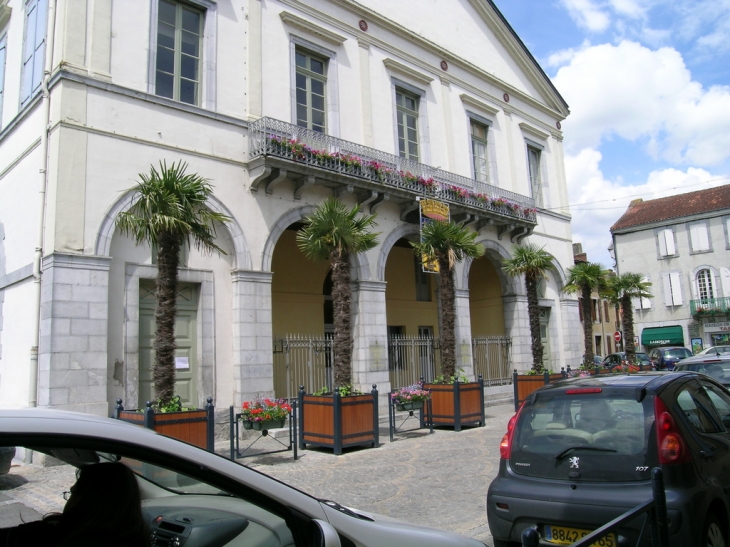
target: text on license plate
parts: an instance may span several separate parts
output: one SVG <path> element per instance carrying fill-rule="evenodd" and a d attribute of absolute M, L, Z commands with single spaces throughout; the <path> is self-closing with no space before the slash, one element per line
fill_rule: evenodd
<path fill-rule="evenodd" d="M 548 542 L 563 545 L 569 545 L 579 540 L 589 534 L 590 530 L 575 529 L 571 528 L 546 525 L 544 527 L 544 539 Z M 617 547 L 615 534 L 611 533 L 591 544 L 591 547 Z"/>

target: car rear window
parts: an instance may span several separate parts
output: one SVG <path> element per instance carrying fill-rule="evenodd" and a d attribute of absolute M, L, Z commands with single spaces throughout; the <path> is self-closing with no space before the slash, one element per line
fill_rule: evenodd
<path fill-rule="evenodd" d="M 604 389 L 599 393 L 556 394 L 549 392 L 538 394 L 532 403 L 526 402 L 520 414 L 513 440 L 509 467 L 517 474 L 574 481 L 628 481 L 649 479 L 651 462 L 656 459 L 655 442 L 651 442 L 654 422 L 653 398 L 647 395 L 641 403 L 636 401 L 634 389 Z"/>

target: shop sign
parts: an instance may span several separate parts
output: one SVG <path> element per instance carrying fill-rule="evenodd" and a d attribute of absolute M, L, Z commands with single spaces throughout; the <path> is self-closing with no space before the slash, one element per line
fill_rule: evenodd
<path fill-rule="evenodd" d="M 708 322 L 703 325 L 705 333 L 716 332 L 730 332 L 730 322 Z"/>
<path fill-rule="evenodd" d="M 439 221 L 444 221 L 448 222 L 450 219 L 450 208 L 448 203 L 441 202 L 429 199 L 419 199 L 420 224 L 421 230 L 428 222 Z M 422 267 L 424 272 L 429 273 L 439 273 L 438 262 L 432 257 L 422 255 Z"/>

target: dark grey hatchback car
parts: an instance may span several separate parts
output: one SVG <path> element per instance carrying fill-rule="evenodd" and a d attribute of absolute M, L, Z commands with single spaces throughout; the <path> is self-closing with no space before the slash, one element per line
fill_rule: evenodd
<path fill-rule="evenodd" d="M 707 376 L 690 372 L 645 372 L 628 375 L 607 375 L 568 379 L 547 385 L 529 396 L 509 423 L 500 447 L 501 459 L 499 473 L 490 485 L 487 497 L 487 516 L 495 547 L 518 547 L 524 528 L 537 528 L 541 545 L 567 545 L 652 497 L 650 471 L 658 465 L 664 471 L 671 547 L 727 546 L 730 511 L 730 392 Z M 651 544 L 648 524 L 644 527 L 644 518 L 640 516 L 594 545 L 613 547 Z"/>

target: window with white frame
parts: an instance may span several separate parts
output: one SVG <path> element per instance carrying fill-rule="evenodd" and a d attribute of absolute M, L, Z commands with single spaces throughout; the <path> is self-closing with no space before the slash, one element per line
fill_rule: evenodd
<path fill-rule="evenodd" d="M 25 7 L 25 35 L 22 58 L 22 78 L 20 98 L 21 102 L 21 107 L 26 105 L 40 90 L 43 77 L 47 7 L 47 0 L 27 0 Z"/>
<path fill-rule="evenodd" d="M 400 156 L 415 161 L 419 161 L 419 143 L 418 128 L 419 106 L 419 97 L 401 88 L 396 87 L 396 108 L 398 139 L 398 148 Z"/>
<path fill-rule="evenodd" d="M 714 299 L 716 296 L 715 289 L 714 276 L 709 268 L 698 270 L 695 279 L 696 288 L 698 299 L 704 301 Z"/>
<path fill-rule="evenodd" d="M 196 105 L 200 104 L 201 60 L 203 25 L 203 12 L 189 5 L 173 0 L 159 0 L 157 26 L 157 46 L 155 62 L 155 94 L 185 103 Z"/>
<path fill-rule="evenodd" d="M 725 236 L 726 238 L 726 248 L 730 250 L 730 217 L 725 217 L 723 220 Z"/>
<path fill-rule="evenodd" d="M 662 274 L 662 279 L 664 295 L 665 306 L 678 306 L 683 304 L 681 285 L 681 276 L 679 272 L 671 272 L 669 273 Z"/>
<path fill-rule="evenodd" d="M 689 224 L 691 251 L 693 253 L 710 251 L 710 243 L 707 223 L 704 221 Z"/>
<path fill-rule="evenodd" d="M 634 309 L 642 309 L 646 310 L 647 309 L 651 309 L 651 302 L 649 298 L 645 298 L 633 298 L 632 301 Z M 648 276 L 642 277 L 642 282 L 647 283 L 650 281 Z"/>
<path fill-rule="evenodd" d="M 6 57 L 7 35 L 2 35 L 0 38 L 0 130 L 2 127 L 2 117 L 4 97 L 4 87 L 5 65 Z"/>
<path fill-rule="evenodd" d="M 528 165 L 530 184 L 533 199 L 535 200 L 535 205 L 538 207 L 543 207 L 542 184 L 541 170 L 542 150 L 534 146 L 527 145 Z"/>
<path fill-rule="evenodd" d="M 488 126 L 475 120 L 470 118 L 471 136 L 472 165 L 473 167 L 474 179 L 480 182 L 489 183 L 488 168 L 488 153 L 487 149 L 488 143 Z"/>
<path fill-rule="evenodd" d="M 659 255 L 662 257 L 676 256 L 677 255 L 673 228 L 665 228 L 657 231 L 657 237 L 659 249 Z"/>
<path fill-rule="evenodd" d="M 323 58 L 297 47 L 295 54 L 296 76 L 296 114 L 298 126 L 322 133 L 326 133 L 326 113 L 327 61 Z"/>

